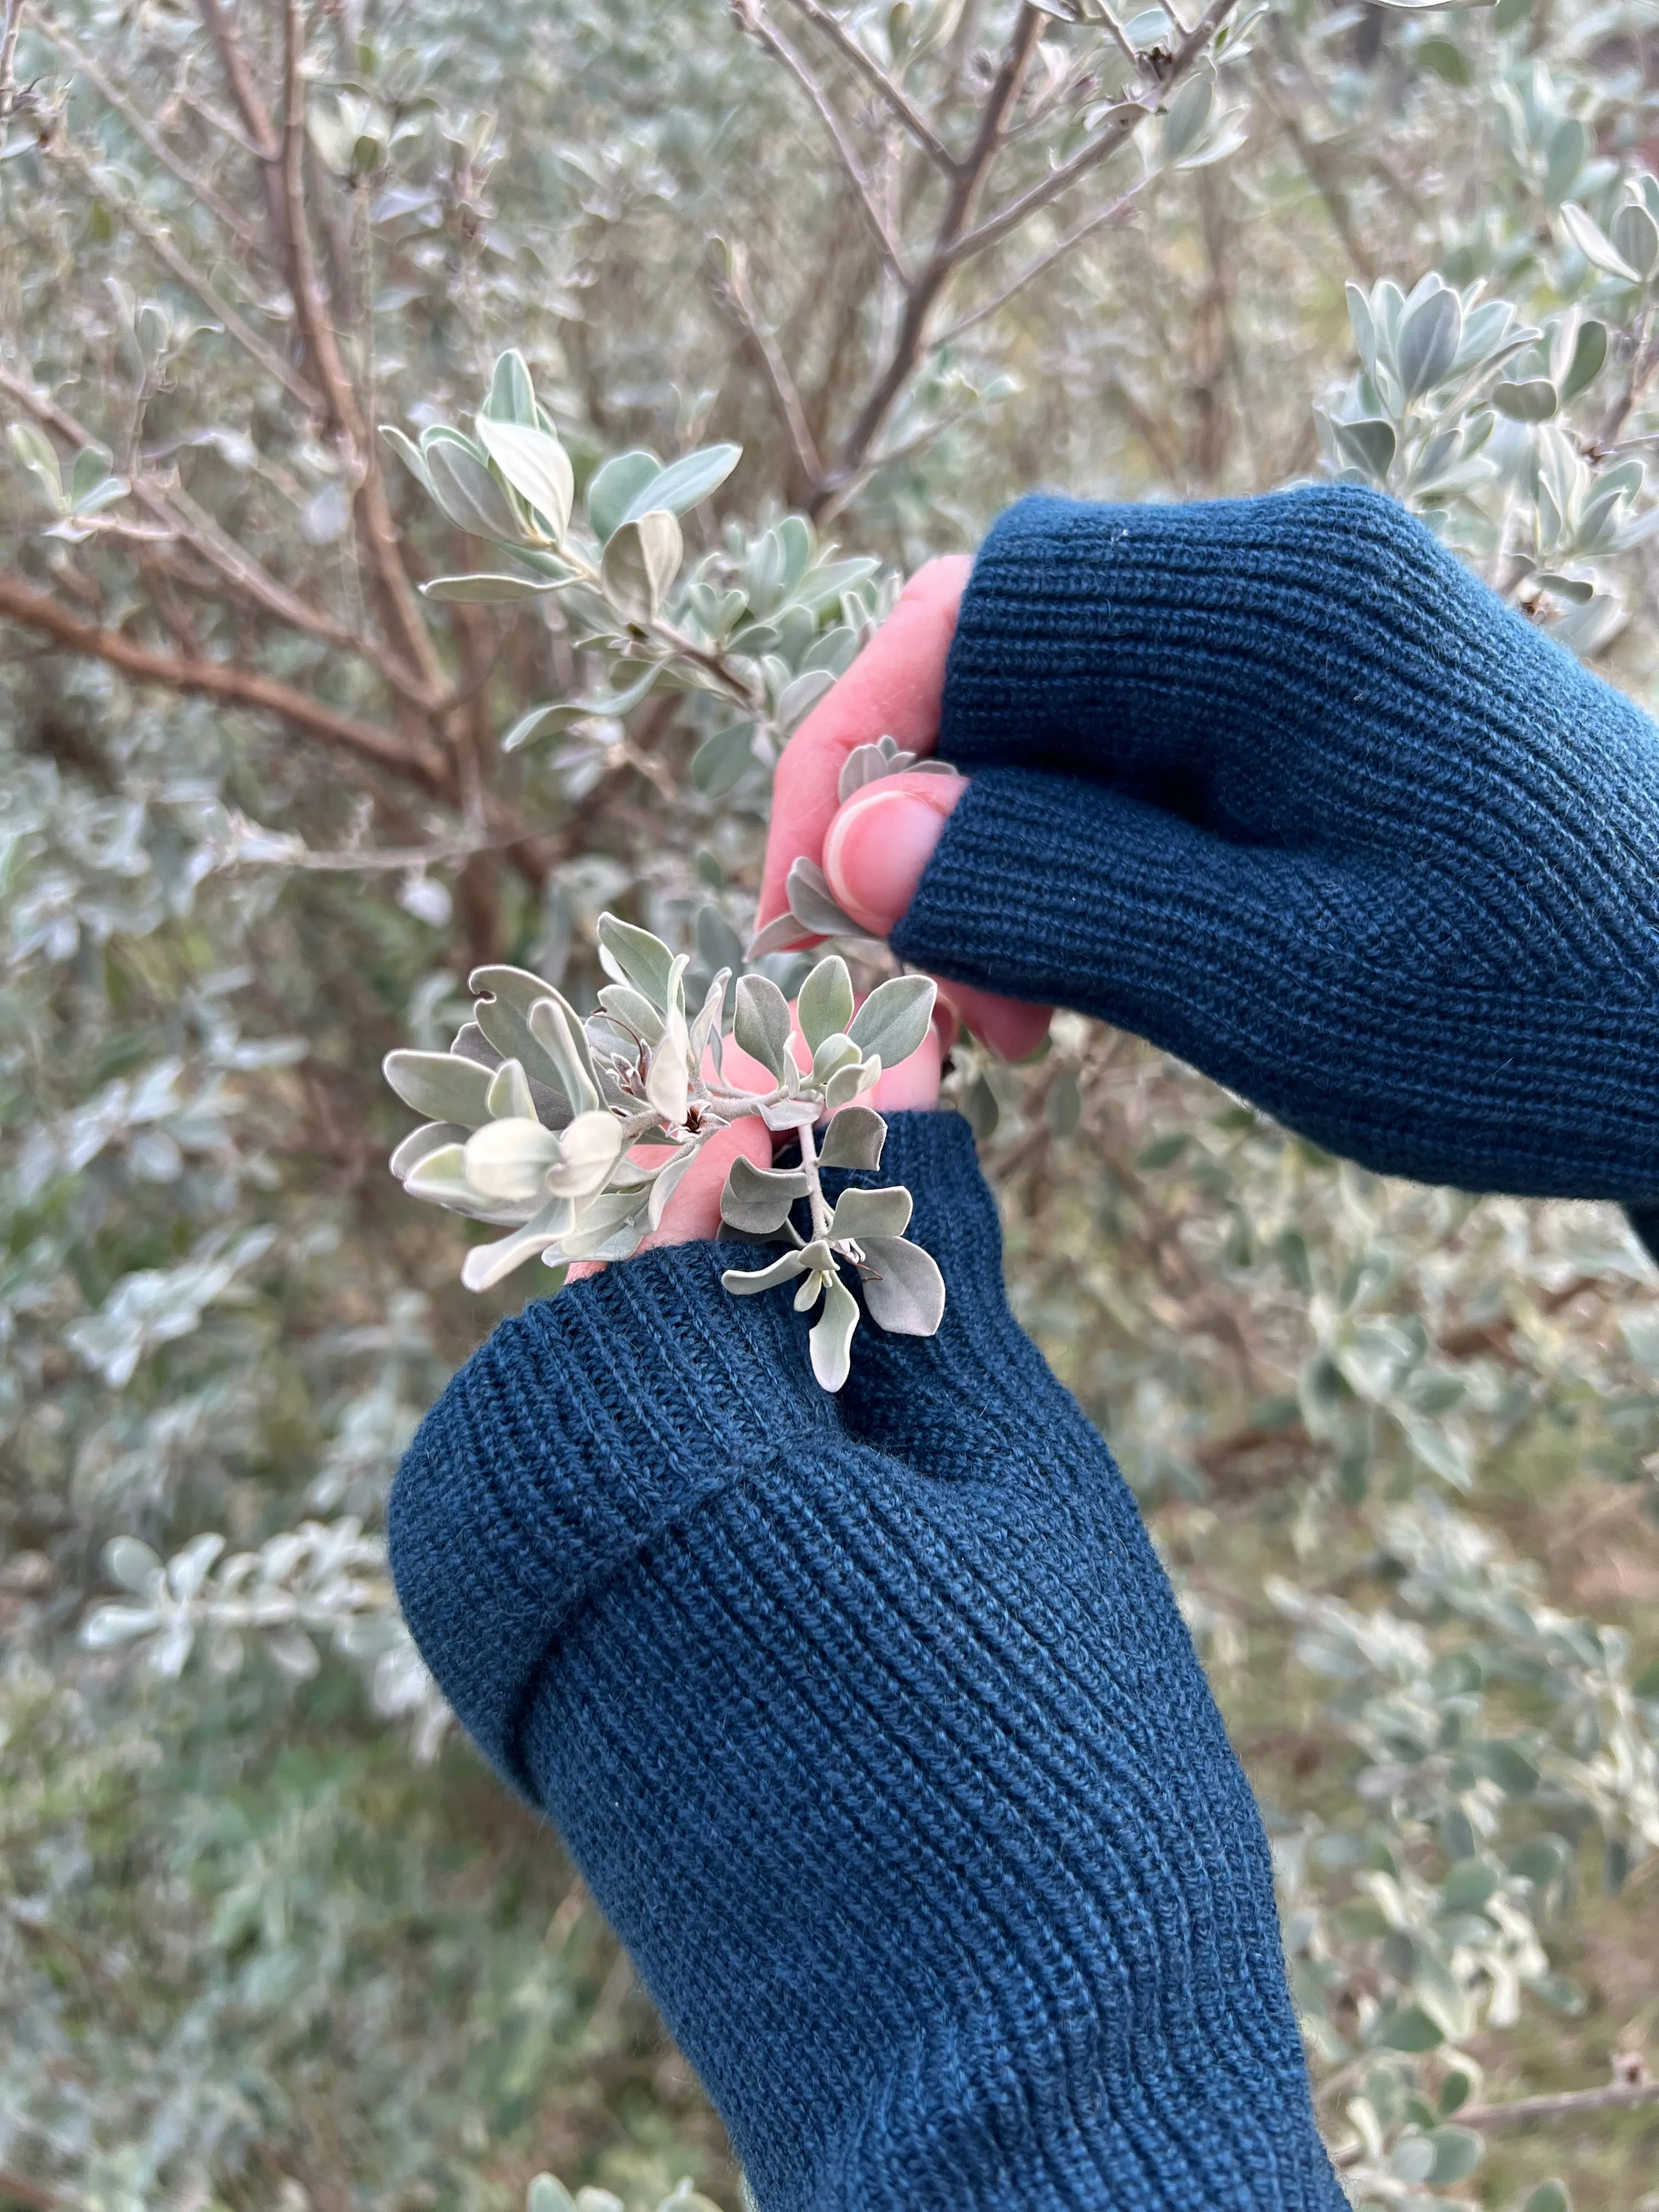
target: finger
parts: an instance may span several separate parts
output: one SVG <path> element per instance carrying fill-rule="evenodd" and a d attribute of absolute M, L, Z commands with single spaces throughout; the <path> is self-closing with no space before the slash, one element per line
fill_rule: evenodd
<path fill-rule="evenodd" d="M 839 775 L 852 749 L 889 734 L 908 749 L 931 754 L 936 742 L 948 651 L 972 562 L 966 555 L 929 562 L 909 580 L 892 612 L 865 649 L 791 738 L 778 764 L 757 921 L 762 926 L 785 910 L 784 882 L 797 857 L 820 860 L 823 836 L 838 804 Z"/>
<path fill-rule="evenodd" d="M 909 907 L 948 819 L 969 788 L 966 781 L 932 775 L 890 778 L 857 795 L 836 811 L 824 842 L 823 865 L 832 891 L 851 916 L 884 939 Z M 1036 1049 L 1047 1031 L 1051 1012 L 963 985 L 946 982 L 941 990 L 969 1028 L 1004 1058 L 1018 1061 Z"/>

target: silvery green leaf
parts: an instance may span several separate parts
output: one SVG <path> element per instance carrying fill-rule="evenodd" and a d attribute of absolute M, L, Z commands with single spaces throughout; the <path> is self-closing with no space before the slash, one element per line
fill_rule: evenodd
<path fill-rule="evenodd" d="M 389 1162 L 390 1172 L 400 1182 L 404 1182 L 418 1164 L 431 1154 L 450 1146 L 459 1146 L 464 1143 L 469 1130 L 462 1124 L 435 1122 L 424 1125 L 412 1132 L 395 1149 Z"/>
<path fill-rule="evenodd" d="M 1595 268 L 1632 283 L 1640 283 L 1640 274 L 1627 261 L 1585 209 L 1575 202 L 1565 201 L 1559 210 L 1564 228 L 1582 256 Z"/>
<path fill-rule="evenodd" d="M 517 720 L 501 739 L 502 750 L 514 751 L 535 737 L 563 730 L 578 721 L 593 717 L 621 719 L 640 704 L 665 672 L 664 663 L 653 662 L 634 680 L 610 695 L 544 704 L 532 709 Z"/>
<path fill-rule="evenodd" d="M 724 967 L 734 971 L 743 963 L 743 941 L 720 908 L 711 902 L 706 902 L 699 908 L 696 925 L 696 940 L 700 958 L 712 972 Z"/>
<path fill-rule="evenodd" d="M 522 352 L 510 348 L 496 358 L 489 388 L 482 412 L 485 418 L 501 422 L 536 425 L 538 416 L 532 380 Z"/>
<path fill-rule="evenodd" d="M 836 1393 L 845 1384 L 850 1367 L 850 1346 L 860 1316 L 858 1301 L 836 1274 L 824 1278 L 824 1309 L 809 1334 L 809 1349 L 814 1373 L 822 1388 Z"/>
<path fill-rule="evenodd" d="M 614 456 L 599 469 L 590 484 L 586 496 L 589 522 L 603 546 L 629 513 L 635 496 L 647 484 L 656 480 L 662 465 L 655 453 L 641 447 Z"/>
<path fill-rule="evenodd" d="M 793 916 L 806 929 L 819 934 L 848 934 L 866 936 L 870 933 L 845 913 L 833 897 L 821 867 L 802 855 L 793 862 L 786 879 L 786 894 Z"/>
<path fill-rule="evenodd" d="M 609 2191 L 590 2186 L 579 2191 L 575 2203 L 575 2212 L 624 2212 L 623 2202 Z"/>
<path fill-rule="evenodd" d="M 844 803 L 866 785 L 900 770 L 900 763 L 908 768 L 914 757 L 896 746 L 890 738 L 884 738 L 878 743 L 856 745 L 844 759 L 836 789 L 839 801 Z"/>
<path fill-rule="evenodd" d="M 1455 361 L 1462 330 L 1462 304 L 1458 295 L 1448 288 L 1431 292 L 1412 308 L 1401 328 L 1397 347 L 1398 365 L 1407 398 L 1415 398 L 1443 381 Z"/>
<path fill-rule="evenodd" d="M 634 985 L 662 1013 L 667 1011 L 674 958 L 667 945 L 650 932 L 606 911 L 598 918 L 597 938 L 602 967 L 617 981 Z"/>
<path fill-rule="evenodd" d="M 648 1226 L 653 1231 L 659 1228 L 667 1204 L 702 1148 L 700 1139 L 684 1145 L 677 1153 L 657 1174 L 651 1183 L 647 1212 Z"/>
<path fill-rule="evenodd" d="M 783 1227 L 794 1204 L 808 1194 L 808 1176 L 800 1170 L 766 1170 L 758 1168 L 741 1155 L 733 1163 L 720 1197 L 721 1219 L 740 1231 L 766 1237 Z"/>
<path fill-rule="evenodd" d="M 603 987 L 598 994 L 599 1004 L 610 1016 L 647 1045 L 655 1045 L 664 1035 L 664 1018 L 646 997 L 629 984 L 612 984 Z"/>
<path fill-rule="evenodd" d="M 56 450 L 40 429 L 30 421 L 16 421 L 8 427 L 8 440 L 20 462 L 38 482 L 55 514 L 67 514 L 70 503 L 64 488 Z"/>
<path fill-rule="evenodd" d="M 1607 325 L 1595 319 L 1588 319 L 1578 328 L 1571 362 L 1559 385 L 1561 401 L 1569 402 L 1589 386 L 1606 362 L 1608 347 Z"/>
<path fill-rule="evenodd" d="M 1534 423 L 1547 421 L 1557 412 L 1559 398 L 1554 384 L 1547 378 L 1534 378 L 1498 382 L 1490 393 L 1492 403 L 1498 412 L 1513 420 Z"/>
<path fill-rule="evenodd" d="M 716 1074 L 720 1073 L 721 1048 L 720 1024 L 723 1016 L 726 995 L 731 979 L 732 969 L 722 966 L 710 981 L 702 1007 L 690 1027 L 689 1051 L 691 1066 L 701 1073 L 706 1056 L 710 1057 Z"/>
<path fill-rule="evenodd" d="M 473 1133 L 463 1148 L 464 1168 L 468 1184 L 489 1199 L 513 1204 L 544 1196 L 546 1171 L 561 1159 L 561 1139 L 533 1118 L 515 1117 L 492 1121 Z"/>
<path fill-rule="evenodd" d="M 422 597 L 441 603 L 489 605 L 521 603 L 540 597 L 557 587 L 553 581 L 507 574 L 482 572 L 434 578 L 417 586 Z"/>
<path fill-rule="evenodd" d="M 831 1271 L 814 1268 L 809 1272 L 799 1287 L 793 1301 L 793 1310 L 798 1313 L 808 1311 L 817 1304 L 832 1276 Z"/>
<path fill-rule="evenodd" d="M 382 1066 L 388 1084 L 405 1103 L 431 1120 L 457 1122 L 474 1128 L 489 1118 L 488 1101 L 491 1073 L 472 1060 L 453 1054 L 401 1049 L 387 1054 Z"/>
<path fill-rule="evenodd" d="M 722 1285 L 735 1295 L 751 1295 L 778 1286 L 805 1273 L 807 1264 L 799 1252 L 793 1250 L 784 1254 L 764 1268 L 755 1271 L 728 1269 L 721 1274 Z"/>
<path fill-rule="evenodd" d="M 481 414 L 476 423 L 478 441 L 505 479 L 546 526 L 547 533 L 556 541 L 562 540 L 568 529 L 574 492 L 574 470 L 568 456 L 558 441 L 540 428 L 518 422 L 498 421 Z"/>
<path fill-rule="evenodd" d="M 691 759 L 690 774 L 694 785 L 708 797 L 720 797 L 732 787 L 754 761 L 755 723 L 744 720 L 714 732 L 702 743 Z"/>
<path fill-rule="evenodd" d="M 938 1332 L 946 1301 L 943 1276 L 929 1253 L 902 1237 L 872 1237 L 860 1239 L 865 1257 L 861 1284 L 865 1303 L 873 1322 L 889 1333 L 924 1336 Z"/>
<path fill-rule="evenodd" d="M 1173 94 L 1164 115 L 1161 151 L 1164 164 L 1174 167 L 1197 144 L 1207 124 L 1213 100 L 1214 81 L 1206 70 L 1194 74 Z"/>
<path fill-rule="evenodd" d="M 429 1150 L 410 1167 L 402 1180 L 406 1193 L 414 1197 L 455 1210 L 471 1212 L 478 1195 L 466 1176 L 463 1143 L 454 1142 Z"/>
<path fill-rule="evenodd" d="M 601 1108 L 580 1114 L 556 1139 L 559 1161 L 544 1174 L 544 1187 L 551 1194 L 578 1200 L 592 1197 L 604 1188 L 619 1158 L 623 1144 L 623 1128 L 614 1115 Z"/>
<path fill-rule="evenodd" d="M 773 953 L 794 948 L 812 933 L 801 924 L 792 913 L 786 911 L 756 933 L 747 948 L 748 958 L 757 959 Z"/>
<path fill-rule="evenodd" d="M 908 1224 L 914 1206 L 910 1191 L 902 1185 L 873 1189 L 854 1187 L 843 1190 L 836 1204 L 830 1233 L 835 1241 L 848 1238 L 861 1241 L 867 1237 L 899 1238 Z"/>
<path fill-rule="evenodd" d="M 606 544 L 601 566 L 601 584 L 607 601 L 624 622 L 641 627 L 647 627 L 656 616 L 665 593 L 679 568 L 684 545 L 678 520 L 665 510 L 654 509 L 635 520 L 623 520 Z"/>
<path fill-rule="evenodd" d="M 818 1151 L 819 1164 L 824 1168 L 873 1170 L 878 1168 L 888 1127 L 882 1115 L 871 1108 L 854 1105 L 842 1108 L 830 1121 Z"/>
<path fill-rule="evenodd" d="M 646 1085 L 647 1101 L 665 1123 L 673 1127 L 684 1123 L 689 1102 L 689 1036 L 684 1006 L 684 976 L 688 957 L 681 954 L 673 962 L 670 980 L 667 1017 L 662 1040 L 652 1054 Z"/>
<path fill-rule="evenodd" d="M 632 1240 L 626 1248 L 632 1250 L 642 1236 L 648 1202 L 647 1191 L 616 1192 L 606 1190 L 592 1194 L 586 1203 L 577 1205 L 575 1222 L 561 1237 L 561 1250 L 570 1260 L 623 1256 L 623 1252 L 611 1248 L 619 1235 Z"/>
<path fill-rule="evenodd" d="M 793 730 L 812 706 L 832 688 L 836 678 L 827 670 L 805 671 L 794 677 L 786 686 L 778 698 L 775 716 L 779 727 L 787 732 Z"/>
<path fill-rule="evenodd" d="M 1393 425 L 1379 417 L 1354 422 L 1333 422 L 1331 428 L 1340 452 L 1352 463 L 1380 482 L 1385 479 L 1395 458 L 1398 439 Z"/>
<path fill-rule="evenodd" d="M 551 2173 L 543 2172 L 534 2177 L 529 2185 L 525 2212 L 576 2212 L 574 2202 L 561 2183 Z"/>
<path fill-rule="evenodd" d="M 676 515 L 684 514 L 711 494 L 726 480 L 741 457 L 742 447 L 723 443 L 684 455 L 637 487 L 621 519 L 623 522 L 637 521 L 655 510 Z"/>
<path fill-rule="evenodd" d="M 1540 570 L 1530 580 L 1539 587 L 1576 604 L 1585 605 L 1595 598 L 1595 585 L 1588 580 L 1554 572 Z"/>
<path fill-rule="evenodd" d="M 814 1054 L 811 1072 L 811 1081 L 820 1086 L 826 1085 L 833 1076 L 848 1067 L 860 1063 L 863 1056 L 859 1048 L 845 1033 L 837 1033 L 824 1039 Z"/>
<path fill-rule="evenodd" d="M 491 473 L 481 451 L 460 434 L 444 426 L 435 426 L 422 434 L 421 451 L 434 499 L 450 520 L 471 534 L 511 544 L 523 543 L 525 533 L 508 499 Z"/>
<path fill-rule="evenodd" d="M 555 1218 L 561 1220 L 568 1217 L 568 1208 L 545 1209 L 544 1213 L 496 1242 L 472 1248 L 465 1255 L 460 1274 L 464 1286 L 476 1292 L 489 1289 L 525 1262 L 542 1256 L 558 1239 L 557 1228 L 543 1224 Z"/>
<path fill-rule="evenodd" d="M 848 1032 L 866 1058 L 878 1055 L 884 1067 L 896 1067 L 920 1047 L 927 1033 L 936 999 L 936 987 L 931 977 L 907 975 L 893 977 L 877 987 L 855 1013 Z"/>
<path fill-rule="evenodd" d="M 1632 203 L 1620 209 L 1613 219 L 1610 234 L 1611 240 L 1620 258 L 1643 278 L 1651 274 L 1659 258 L 1659 225 L 1645 206 Z"/>
<path fill-rule="evenodd" d="M 797 1018 L 805 1042 L 814 1054 L 826 1039 L 845 1032 L 852 1018 L 854 1001 L 849 972 L 843 959 L 832 954 L 817 963 L 800 986 L 797 1004 Z"/>
<path fill-rule="evenodd" d="M 769 1103 L 760 1109 L 760 1117 L 767 1127 L 775 1132 L 795 1130 L 811 1126 L 820 1116 L 821 1103 L 815 1097 L 785 1097 Z"/>
<path fill-rule="evenodd" d="M 533 1121 L 538 1120 L 537 1109 L 526 1071 L 516 1058 L 506 1058 L 491 1079 L 488 1095 L 489 1111 L 493 1118 L 520 1118 Z"/>
<path fill-rule="evenodd" d="M 550 991 L 532 1007 L 527 1021 L 531 1034 L 545 1052 L 556 1071 L 558 1087 L 576 1115 L 597 1109 L 599 1101 L 597 1083 L 582 1025 L 559 994 Z"/>
<path fill-rule="evenodd" d="M 872 1089 L 879 1079 L 884 1064 L 879 1055 L 873 1055 L 860 1062 L 855 1061 L 839 1068 L 829 1079 L 823 1088 L 824 1106 L 832 1115 L 842 1110 L 866 1091 Z"/>
<path fill-rule="evenodd" d="M 857 556 L 815 567 L 803 578 L 793 592 L 793 602 L 815 613 L 850 592 L 875 573 L 879 564 L 870 556 Z"/>
<path fill-rule="evenodd" d="M 788 1004 L 777 985 L 763 975 L 750 974 L 738 980 L 733 1033 L 738 1046 L 781 1082 L 789 1062 L 788 1042 L 791 1024 Z"/>
<path fill-rule="evenodd" d="M 844 674 L 858 652 L 858 633 L 844 623 L 836 626 L 815 641 L 802 664 L 802 671 L 825 668 L 836 678 Z"/>
<path fill-rule="evenodd" d="M 436 494 L 420 448 L 398 428 L 390 425 L 380 425 L 380 434 L 398 455 L 428 494 L 435 502 Z"/>
<path fill-rule="evenodd" d="M 1358 284 L 1349 282 L 1346 287 L 1346 297 L 1356 348 L 1367 374 L 1375 376 L 1377 340 L 1369 301 Z"/>
<path fill-rule="evenodd" d="M 122 1587 L 142 1597 L 154 1597 L 162 1586 L 165 1572 L 162 1559 L 147 1544 L 132 1535 L 124 1534 L 112 1538 L 104 1549 L 102 1561 L 106 1575 Z"/>

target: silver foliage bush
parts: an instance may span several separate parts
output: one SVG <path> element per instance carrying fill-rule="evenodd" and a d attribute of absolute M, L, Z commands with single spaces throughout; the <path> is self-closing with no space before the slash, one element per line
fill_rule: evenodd
<path fill-rule="evenodd" d="M 556 1276 L 456 1289 L 530 1200 L 472 1182 L 471 1115 L 449 1124 L 446 1212 L 410 1206 L 384 1167 L 408 1127 L 379 1077 L 478 1030 L 486 1182 L 566 1166 L 555 1057 L 491 1037 L 503 976 L 586 1018 L 553 1032 L 601 1093 L 625 1061 L 703 1075 L 658 1037 L 730 971 L 769 1041 L 815 963 L 816 1056 L 889 966 L 801 870 L 780 924 L 753 939 L 758 861 L 776 752 L 929 551 L 963 546 L 1032 483 L 1128 497 L 1243 492 L 1322 471 L 1386 486 L 1533 619 L 1651 701 L 1659 50 L 1639 0 L 1501 0 L 1492 9 L 775 0 L 460 8 L 210 0 L 167 9 L 0 4 L 0 916 L 5 1258 L 0 1271 L 0 2194 L 29 2206 L 507 2206 L 603 2208 L 739 2201 L 721 2138 L 554 1841 L 506 1803 L 455 1737 L 395 1614 L 378 1532 L 390 1475 L 422 1410 L 492 1318 Z M 1392 2208 L 1650 2204 L 1659 1652 L 1659 1285 L 1618 1215 L 1390 1186 L 1327 1160 L 1132 1042 L 1064 1017 L 1044 1060 L 1012 1071 L 963 1046 L 948 1079 L 1004 1198 L 1014 1299 L 1136 1483 L 1268 1815 L 1319 2110 L 1355 2203 Z M 746 1237 L 811 1197 L 755 1178 L 728 1202 Z M 618 928 L 660 947 L 659 991 L 614 972 Z M 650 1228 L 646 1176 L 605 1234 Z M 828 1289 L 807 1237 L 781 1264 Z"/>

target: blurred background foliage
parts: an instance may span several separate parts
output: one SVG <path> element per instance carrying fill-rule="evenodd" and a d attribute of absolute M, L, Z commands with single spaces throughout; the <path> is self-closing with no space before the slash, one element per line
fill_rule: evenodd
<path fill-rule="evenodd" d="M 684 2175 L 726 2208 L 738 2189 L 720 2131 L 556 1843 L 459 1742 L 395 1618 L 377 1531 L 398 1454 L 443 1377 L 533 1281 L 470 1299 L 455 1281 L 465 1231 L 402 1200 L 384 1164 L 406 1121 L 378 1078 L 386 1048 L 447 1041 L 477 961 L 511 959 L 586 994 L 606 903 L 717 966 L 748 936 L 775 750 L 921 556 L 970 544 L 1000 505 L 1034 483 L 1119 497 L 1210 496 L 1335 471 L 1394 489 L 1518 605 L 1650 704 L 1658 651 L 1645 462 L 1659 434 L 1659 32 L 1645 0 L 1509 0 L 1468 12 L 1282 1 L 1113 15 L 1097 0 L 538 2 L 5 0 L 0 16 L 0 2203 L 106 2211 L 517 2205 L 539 2167 L 646 2212 Z M 1659 1278 L 1615 1212 L 1424 1192 L 1338 1165 L 1135 1042 L 1063 1017 L 1046 1059 L 1012 1070 L 962 1048 L 950 1079 L 1004 1199 L 1018 1307 L 1117 1449 L 1171 1568 L 1279 1850 L 1287 1941 L 1327 2134 L 1358 2204 L 1654 2208 L 1659 1932 Z M 504 349 L 519 348 L 584 495 L 607 459 L 740 445 L 736 472 L 682 518 L 685 544 L 641 601 L 528 592 L 522 514 L 486 468 L 434 503 L 373 427 L 467 426 Z M 423 599 L 420 581 L 483 572 L 507 588 Z M 500 740 L 533 707 L 574 702 L 508 752 Z"/>

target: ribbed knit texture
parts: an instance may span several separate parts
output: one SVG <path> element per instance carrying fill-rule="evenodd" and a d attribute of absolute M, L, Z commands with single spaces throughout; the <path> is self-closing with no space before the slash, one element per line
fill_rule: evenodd
<path fill-rule="evenodd" d="M 410 1447 L 391 1500 L 392 1561 L 409 1623 L 440 1684 L 499 1770 L 550 1813 L 718 2106 L 767 2212 L 1340 2212 L 1344 2199 L 1317 2136 L 1283 1970 L 1268 1854 L 1257 1814 L 1133 1502 L 1103 1444 L 1006 1310 L 995 1210 L 956 1116 L 895 1116 L 881 1176 L 915 1192 L 915 1234 L 944 1266 L 950 1300 L 940 1334 L 925 1342 L 860 1328 L 851 1381 L 837 1400 L 817 1389 L 787 1293 L 733 1300 L 717 1280 L 744 1249 L 697 1243 L 641 1255 L 505 1322 L 450 1385 Z"/>
<path fill-rule="evenodd" d="M 1002 517 L 977 556 L 948 665 L 939 751 L 974 776 L 891 941 L 904 957 L 951 978 L 1096 1014 L 1170 1049 L 1327 1147 L 1378 1170 L 1474 1189 L 1623 1200 L 1639 1211 L 1659 1196 L 1659 732 L 1645 715 L 1496 599 L 1395 502 L 1365 490 L 1335 486 L 1206 505 L 1115 507 L 1034 497 Z"/>

